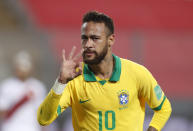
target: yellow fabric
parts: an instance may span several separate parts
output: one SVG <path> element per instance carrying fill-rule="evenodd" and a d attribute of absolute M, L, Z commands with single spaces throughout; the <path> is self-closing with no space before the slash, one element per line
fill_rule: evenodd
<path fill-rule="evenodd" d="M 146 101 L 151 108 L 156 108 L 160 106 L 164 98 L 164 94 L 159 87 L 156 81 L 146 68 L 129 60 L 121 59 L 121 73 L 120 80 L 116 82 L 108 81 L 103 85 L 96 81 L 84 81 L 84 75 L 79 76 L 67 84 L 62 95 L 57 95 L 51 90 L 47 97 L 41 105 L 38 110 L 38 120 L 40 124 L 45 125 L 49 124 L 62 112 L 69 106 L 72 108 L 72 116 L 73 126 L 75 131 L 106 131 L 110 130 L 117 131 L 143 131 L 143 125 L 145 113 L 145 103 Z M 169 116 L 163 117 L 163 123 L 156 123 L 159 121 L 159 117 L 157 117 L 162 108 L 154 117 L 152 122 L 152 126 L 161 129 L 163 126 L 165 120 L 166 122 Z M 165 101 L 163 105 L 165 105 Z"/>
<path fill-rule="evenodd" d="M 154 112 L 154 115 L 151 122 L 150 121 L 150 126 L 154 127 L 159 131 L 161 130 L 169 118 L 171 114 L 172 110 L 169 100 L 168 101 L 167 97 L 163 105 L 161 110 L 157 111 Z"/>
<path fill-rule="evenodd" d="M 56 111 L 58 107 L 59 102 L 62 95 L 56 95 L 53 90 L 51 90 L 43 102 L 39 107 L 38 109 L 37 116 L 38 122 L 42 125 L 48 125 L 53 121 L 55 120 L 57 116 L 58 116 Z"/>
<path fill-rule="evenodd" d="M 104 80 L 108 81 L 109 79 L 110 78 L 104 79 L 103 79 L 97 76 L 95 76 L 97 81 Z"/>

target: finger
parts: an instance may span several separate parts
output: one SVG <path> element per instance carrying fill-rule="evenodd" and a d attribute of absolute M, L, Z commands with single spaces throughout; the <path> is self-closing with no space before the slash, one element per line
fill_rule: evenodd
<path fill-rule="evenodd" d="M 76 55 L 73 59 L 73 61 L 75 61 L 79 59 L 81 57 L 82 53 L 81 51 L 77 54 Z"/>
<path fill-rule="evenodd" d="M 77 64 L 76 62 L 75 70 L 77 67 L 77 69 L 82 67 L 82 62 L 78 62 Z"/>
<path fill-rule="evenodd" d="M 79 71 L 78 74 L 81 74 L 82 72 L 82 67 L 79 67 Z"/>
<path fill-rule="evenodd" d="M 76 77 L 82 74 L 82 71 L 79 70 L 79 72 L 76 72 L 74 77 Z"/>
<path fill-rule="evenodd" d="M 69 55 L 69 60 L 71 60 L 73 56 L 76 49 L 76 45 L 75 47 L 74 45 Z"/>
<path fill-rule="evenodd" d="M 66 50 L 62 49 L 62 60 L 65 61 L 66 61 L 65 55 L 65 51 Z"/>
<path fill-rule="evenodd" d="M 80 61 L 79 64 L 77 64 L 75 72 L 79 74 L 80 73 L 82 73 L 82 63 Z"/>
<path fill-rule="evenodd" d="M 77 75 L 78 74 L 74 72 L 72 73 L 71 74 L 72 79 L 74 79 Z"/>
<path fill-rule="evenodd" d="M 82 65 L 79 66 L 79 71 L 82 72 L 83 68 L 82 70 Z"/>

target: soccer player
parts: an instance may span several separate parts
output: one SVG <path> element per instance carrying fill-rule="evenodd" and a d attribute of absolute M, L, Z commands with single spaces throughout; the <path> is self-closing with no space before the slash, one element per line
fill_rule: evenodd
<path fill-rule="evenodd" d="M 43 83 L 35 78 L 31 75 L 33 67 L 33 62 L 31 56 L 28 52 L 24 51 L 20 52 L 14 56 L 14 63 L 13 61 L 15 75 L 3 81 L 0 86 L 0 118 L 2 122 L 2 126 L 0 130 L 1 131 L 42 131 L 43 129 L 38 123 L 35 115 L 37 111 L 39 105 L 44 98 L 46 94 L 46 89 Z"/>
<path fill-rule="evenodd" d="M 112 49 L 115 39 L 113 22 L 111 18 L 104 14 L 94 11 L 92 11 L 85 14 L 82 21 L 81 34 L 81 38 L 83 63 L 78 63 L 79 54 L 75 55 L 74 56 L 75 48 L 74 46 L 68 58 L 65 56 L 65 50 L 63 50 L 63 58 L 60 73 L 54 85 L 45 99 L 38 109 L 38 120 L 41 125 L 48 125 L 53 121 L 68 107 L 72 107 L 72 118 L 73 126 L 75 131 L 106 131 L 110 130 L 115 131 L 143 131 L 143 126 L 145 114 L 145 103 L 147 102 L 150 107 L 154 110 L 154 115 L 147 131 L 158 131 L 162 129 L 170 116 L 171 112 L 171 106 L 169 101 L 156 81 L 149 71 L 143 66 L 128 60 L 119 57 L 112 53 Z"/>

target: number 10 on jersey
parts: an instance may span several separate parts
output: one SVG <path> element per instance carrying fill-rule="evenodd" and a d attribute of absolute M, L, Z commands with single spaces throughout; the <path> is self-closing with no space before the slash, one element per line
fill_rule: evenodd
<path fill-rule="evenodd" d="M 107 112 L 98 111 L 99 117 L 99 131 L 102 131 L 102 127 L 104 126 L 103 123 L 102 119 L 103 121 L 103 116 L 105 119 L 105 128 L 108 130 L 114 130 L 115 128 L 115 112 L 113 111 L 105 111 Z M 108 122 L 111 121 L 111 124 Z"/>

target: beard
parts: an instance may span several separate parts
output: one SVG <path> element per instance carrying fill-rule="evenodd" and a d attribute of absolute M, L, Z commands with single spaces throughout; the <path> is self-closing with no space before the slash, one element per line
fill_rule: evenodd
<path fill-rule="evenodd" d="M 108 45 L 107 43 L 100 54 L 95 51 L 92 52 L 96 55 L 95 56 L 94 59 L 90 60 L 87 60 L 85 54 L 87 51 L 87 50 L 83 52 L 83 59 L 84 63 L 88 64 L 89 65 L 97 65 L 104 59 L 107 54 L 108 50 Z"/>

